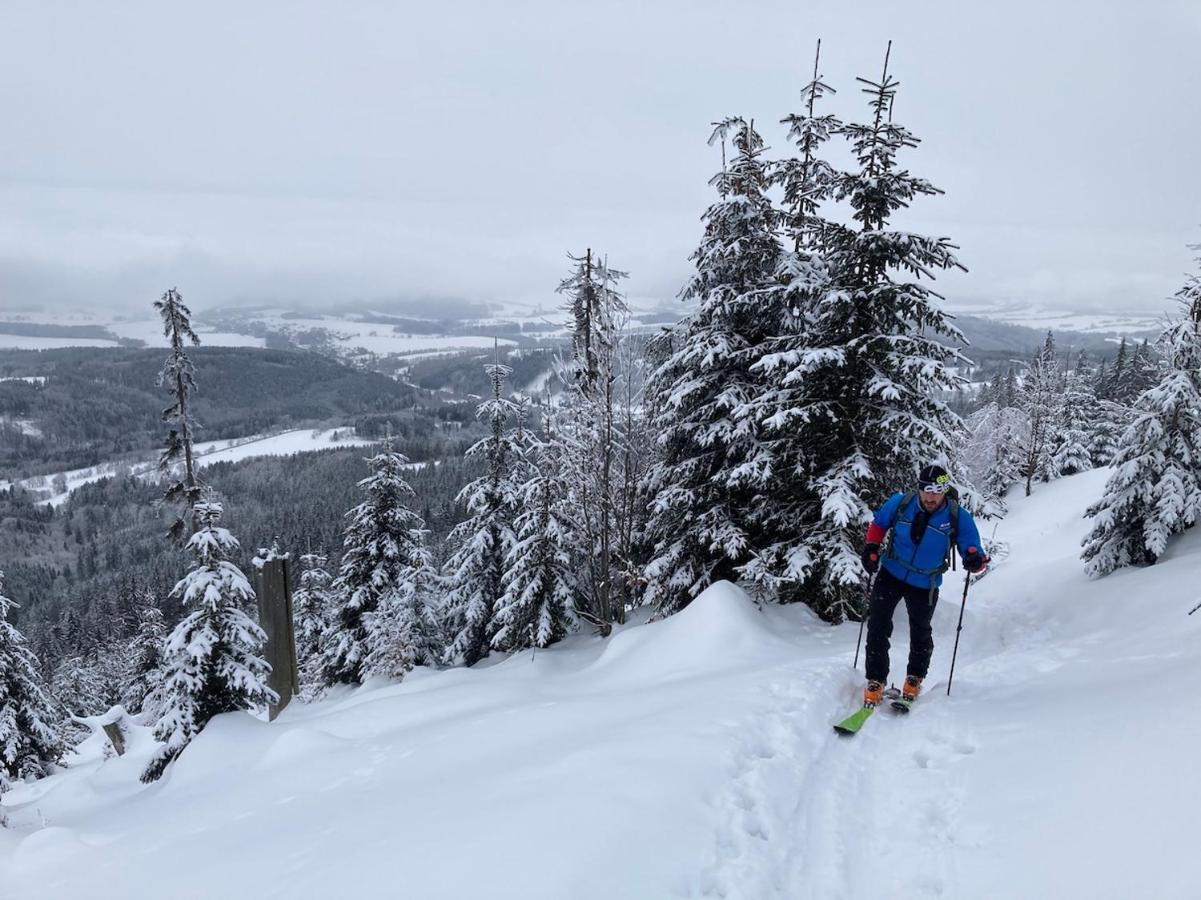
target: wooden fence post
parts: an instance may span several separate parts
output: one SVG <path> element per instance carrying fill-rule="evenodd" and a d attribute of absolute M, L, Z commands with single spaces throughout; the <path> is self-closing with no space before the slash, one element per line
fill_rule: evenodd
<path fill-rule="evenodd" d="M 287 557 L 277 557 L 262 562 L 258 570 L 257 598 L 260 623 L 267 635 L 265 651 L 266 661 L 272 666 L 268 684 L 279 696 L 279 701 L 269 707 L 269 720 L 274 720 L 299 690 L 299 681 L 293 619 L 292 597 Z"/>

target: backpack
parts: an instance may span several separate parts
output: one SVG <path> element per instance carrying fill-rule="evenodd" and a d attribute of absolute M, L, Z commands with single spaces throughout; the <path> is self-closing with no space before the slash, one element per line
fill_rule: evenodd
<path fill-rule="evenodd" d="M 947 496 L 947 502 L 949 507 L 950 525 L 947 554 L 940 568 L 929 571 L 912 569 L 919 574 L 928 575 L 941 575 L 954 567 L 954 553 L 957 543 L 960 507 L 957 498 L 957 492 L 948 491 Z M 917 492 L 909 491 L 903 497 L 894 514 L 889 526 L 889 535 L 885 558 L 897 559 L 893 552 L 893 547 L 895 539 L 895 526 L 903 510 L 907 509 L 917 496 Z"/>

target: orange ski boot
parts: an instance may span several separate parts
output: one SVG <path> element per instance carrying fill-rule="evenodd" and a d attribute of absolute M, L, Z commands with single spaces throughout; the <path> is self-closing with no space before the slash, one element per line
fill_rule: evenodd
<path fill-rule="evenodd" d="M 868 681 L 864 691 L 864 700 L 863 702 L 865 707 L 877 707 L 883 698 L 884 687 L 883 683 L 876 681 Z"/>

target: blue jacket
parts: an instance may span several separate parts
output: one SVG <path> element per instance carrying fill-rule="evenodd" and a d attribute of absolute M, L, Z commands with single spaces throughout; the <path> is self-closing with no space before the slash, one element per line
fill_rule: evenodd
<path fill-rule="evenodd" d="M 951 528 L 950 502 L 944 503 L 942 507 L 932 514 L 919 544 L 915 545 L 910 529 L 914 519 L 921 508 L 917 494 L 904 509 L 900 508 L 906 494 L 896 493 L 874 514 L 873 525 L 881 530 L 893 529 L 891 552 L 883 556 L 882 566 L 886 571 L 908 584 L 926 588 L 941 586 L 942 576 L 938 571 L 946 560 Z M 982 547 L 977 526 L 970 512 L 960 507 L 958 513 L 957 548 L 962 558 L 969 547 Z"/>

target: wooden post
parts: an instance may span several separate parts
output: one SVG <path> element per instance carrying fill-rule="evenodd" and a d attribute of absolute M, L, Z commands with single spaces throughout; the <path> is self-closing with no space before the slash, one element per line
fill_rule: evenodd
<path fill-rule="evenodd" d="M 112 745 L 118 756 L 124 755 L 125 749 L 125 744 L 124 735 L 121 729 L 119 721 L 102 724 L 102 729 Z"/>
<path fill-rule="evenodd" d="M 258 571 L 257 597 L 260 623 L 267 635 L 265 653 L 266 661 L 272 666 L 268 684 L 279 695 L 279 701 L 269 707 L 269 720 L 274 720 L 300 690 L 293 620 L 292 596 L 288 570 L 288 559 L 280 557 L 264 561 Z"/>

